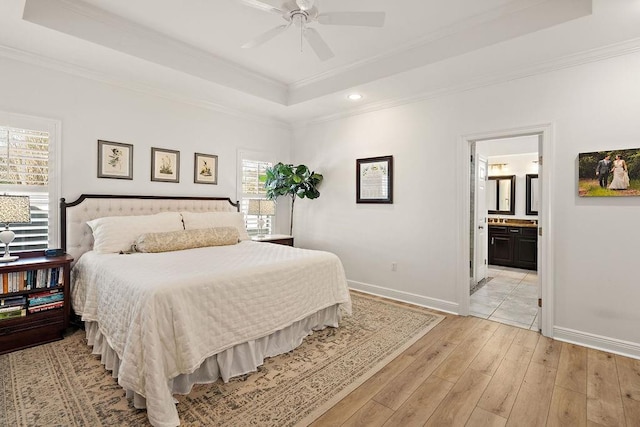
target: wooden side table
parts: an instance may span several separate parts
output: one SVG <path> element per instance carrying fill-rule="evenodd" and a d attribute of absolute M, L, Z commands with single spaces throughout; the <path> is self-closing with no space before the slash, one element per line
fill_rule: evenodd
<path fill-rule="evenodd" d="M 70 264 L 74 259 L 68 255 L 52 257 L 44 257 L 41 253 L 20 254 L 20 258 L 13 262 L 0 264 L 0 299 L 7 301 L 23 300 L 22 307 L 24 315 L 0 320 L 0 354 L 5 353 L 61 339 L 69 323 L 70 307 Z M 44 294 L 56 290 L 63 293 L 62 304 L 55 304 L 55 308 L 47 309 L 42 306 L 35 308 L 29 306 L 30 300 L 41 296 L 35 294 Z M 12 283 L 12 289 L 8 288 L 8 283 Z"/>
<path fill-rule="evenodd" d="M 250 239 L 253 241 L 260 242 L 266 242 L 270 243 L 290 246 L 294 246 L 294 237 L 289 235 L 277 234 L 270 235 L 266 235 L 262 237 L 254 236 Z"/>

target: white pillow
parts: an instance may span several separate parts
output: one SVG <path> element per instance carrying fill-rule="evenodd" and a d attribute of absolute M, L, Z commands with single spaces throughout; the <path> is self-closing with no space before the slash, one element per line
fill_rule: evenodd
<path fill-rule="evenodd" d="M 132 245 L 138 236 L 145 233 L 177 231 L 184 230 L 181 214 L 177 212 L 164 212 L 153 215 L 127 216 L 116 216 L 99 218 L 86 222 L 93 231 L 94 243 L 93 250 L 100 253 L 117 253 L 123 251 L 130 251 Z"/>
<path fill-rule="evenodd" d="M 221 227 L 236 227 L 238 230 L 240 240 L 251 240 L 247 232 L 243 214 L 239 212 L 203 212 L 199 213 L 189 212 L 181 212 L 184 223 L 185 230 Z"/>

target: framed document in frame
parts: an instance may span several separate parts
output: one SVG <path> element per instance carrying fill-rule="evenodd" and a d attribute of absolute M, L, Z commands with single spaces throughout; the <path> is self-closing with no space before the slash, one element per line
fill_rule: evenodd
<path fill-rule="evenodd" d="M 393 204 L 393 156 L 376 157 L 359 159 L 356 160 L 356 203 L 382 203 Z"/>

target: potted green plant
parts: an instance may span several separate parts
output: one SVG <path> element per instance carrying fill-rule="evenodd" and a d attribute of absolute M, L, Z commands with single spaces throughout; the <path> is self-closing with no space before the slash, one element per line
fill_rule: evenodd
<path fill-rule="evenodd" d="M 291 200 L 290 235 L 292 235 L 294 205 L 296 197 L 314 199 L 321 195 L 317 188 L 323 179 L 323 175 L 314 172 L 304 165 L 295 166 L 291 164 L 284 164 L 280 162 L 266 170 L 266 180 L 265 184 L 267 199 L 274 200 L 280 196 L 290 196 Z"/>

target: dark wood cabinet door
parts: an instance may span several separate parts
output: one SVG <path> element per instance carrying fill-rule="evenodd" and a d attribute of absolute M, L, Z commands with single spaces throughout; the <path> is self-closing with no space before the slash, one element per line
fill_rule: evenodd
<path fill-rule="evenodd" d="M 489 264 L 496 265 L 514 267 L 532 270 L 537 270 L 537 228 L 531 227 L 503 226 L 489 226 Z"/>
<path fill-rule="evenodd" d="M 511 236 L 493 235 L 490 238 L 490 250 L 489 263 L 496 265 L 504 265 L 508 266 L 513 265 L 514 260 L 513 255 L 514 254 L 513 239 Z"/>
<path fill-rule="evenodd" d="M 537 236 L 530 237 L 528 236 L 521 236 L 516 239 L 516 266 L 522 268 L 534 270 L 537 270 Z"/>

